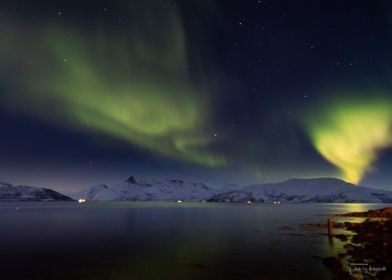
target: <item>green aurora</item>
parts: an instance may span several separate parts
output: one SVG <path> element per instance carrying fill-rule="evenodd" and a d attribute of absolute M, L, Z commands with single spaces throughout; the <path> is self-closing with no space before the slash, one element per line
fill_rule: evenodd
<path fill-rule="evenodd" d="M 31 26 L 33 36 L 24 33 L 18 26 L 3 22 L 2 34 L 8 34 L 3 40 L 0 59 L 14 63 L 19 60 L 24 66 L 18 69 L 18 78 L 0 81 L 17 92 L 1 96 L 11 108 L 23 111 L 47 120 L 73 127 L 82 127 L 104 133 L 165 156 L 213 167 L 226 164 L 226 158 L 209 150 L 214 137 L 207 126 L 209 115 L 209 90 L 205 82 L 196 83 L 192 80 L 187 54 L 185 34 L 180 17 L 173 9 L 165 9 L 163 5 L 156 4 L 154 9 L 146 9 L 142 15 L 132 14 L 129 30 L 121 30 L 98 28 L 93 35 L 82 31 L 74 32 L 72 26 Z M 22 47 L 26 44 L 31 44 L 31 48 L 28 52 Z M 52 115 L 48 117 L 49 110 Z"/>
<path fill-rule="evenodd" d="M 361 99 L 332 102 L 317 112 L 313 112 L 312 116 L 306 118 L 308 124 L 307 128 L 313 144 L 318 151 L 322 156 L 341 170 L 343 179 L 352 183 L 360 183 L 366 172 L 371 171 L 380 151 L 392 145 L 392 104 L 388 99 L 382 98 L 376 98 L 371 93 L 372 99 L 361 100 Z"/>
<path fill-rule="evenodd" d="M 325 177 L 336 176 L 354 183 L 359 182 L 377 166 L 379 155 L 391 146 L 392 105 L 388 83 L 373 76 L 373 50 L 369 67 L 346 63 L 336 54 L 338 65 L 330 58 L 322 62 L 321 46 L 306 46 L 307 60 L 297 59 L 295 55 L 282 56 L 291 41 L 282 35 L 281 40 L 263 24 L 250 29 L 251 22 L 236 19 L 220 26 L 224 19 L 215 18 L 215 12 L 222 8 L 216 1 L 183 1 L 177 5 L 165 0 L 153 1 L 134 1 L 135 8 L 130 8 L 128 1 L 113 1 L 104 12 L 104 5 L 84 16 L 90 10 L 62 9 L 65 15 L 59 15 L 56 7 L 29 17 L 22 13 L 3 12 L 0 16 L 0 107 L 7 115 L 16 116 L 23 115 L 27 123 L 50 123 L 71 134 L 89 136 L 91 131 L 104 139 L 116 139 L 128 145 L 124 154 L 140 153 L 149 158 L 149 154 L 157 158 L 158 165 L 163 162 L 181 167 L 184 162 L 190 164 L 191 172 L 204 174 L 208 177 L 221 176 L 220 180 L 235 180 L 239 177 L 247 183 L 282 180 L 293 177 Z M 292 81 L 294 65 L 307 69 Z M 226 25 L 241 34 L 235 37 L 225 35 Z M 217 35 L 222 36 L 222 45 L 210 39 Z M 318 74 L 313 85 L 308 80 L 313 72 Z M 278 40 L 279 44 L 259 41 L 265 35 L 271 42 Z M 309 61 L 320 61 L 312 72 Z M 115 152 L 108 162 L 117 161 Z M 366 81 L 359 81 L 357 77 L 367 77 Z M 136 157 L 131 164 L 139 164 Z M 207 29 L 212 21 L 214 28 Z M 316 105 L 321 99 L 327 102 Z M 245 43 L 252 37 L 252 44 Z M 301 52 L 293 47 L 293 53 Z"/>

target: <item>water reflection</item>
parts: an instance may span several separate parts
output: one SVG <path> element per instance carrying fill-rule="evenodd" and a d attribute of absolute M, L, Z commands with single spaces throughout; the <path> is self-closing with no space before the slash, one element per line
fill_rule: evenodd
<path fill-rule="evenodd" d="M 302 225 L 326 222 L 327 217 L 323 213 L 338 213 L 380 208 L 380 205 L 314 204 L 287 204 L 278 206 L 263 204 L 252 204 L 174 203 L 149 203 L 112 202 L 108 203 L 57 204 L 27 203 L 22 205 L 20 213 L 15 212 L 15 204 L 0 204 L 0 217 L 2 221 L 0 261 L 4 266 L 3 271 L 12 273 L 16 271 L 27 279 L 79 279 L 255 279 L 331 279 L 329 272 L 315 256 L 323 257 L 338 253 L 342 248 L 341 242 L 334 240 L 332 245 L 328 239 L 325 228 L 304 229 Z M 19 270 L 20 263 L 24 264 L 24 271 Z"/>
<path fill-rule="evenodd" d="M 341 208 L 342 212 L 342 213 L 355 212 L 364 212 L 368 210 L 370 205 L 370 208 L 372 204 L 354 203 L 344 203 L 346 204 L 342 204 L 340 208 Z"/>

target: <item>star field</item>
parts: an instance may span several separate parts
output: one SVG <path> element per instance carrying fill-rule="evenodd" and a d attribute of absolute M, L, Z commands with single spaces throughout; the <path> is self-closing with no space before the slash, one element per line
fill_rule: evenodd
<path fill-rule="evenodd" d="M 392 47 L 391 4 L 387 1 L 236 1 L 126 1 L 25 1 L 4 1 L 0 17 L 0 124 L 4 133 L 0 141 L 1 176 L 22 183 L 48 185 L 60 189 L 76 188 L 99 182 L 110 182 L 133 174 L 155 178 L 176 176 L 219 184 L 229 182 L 242 184 L 282 180 L 294 177 L 338 177 L 352 182 L 390 189 L 392 155 L 391 151 L 392 97 L 391 75 Z"/>

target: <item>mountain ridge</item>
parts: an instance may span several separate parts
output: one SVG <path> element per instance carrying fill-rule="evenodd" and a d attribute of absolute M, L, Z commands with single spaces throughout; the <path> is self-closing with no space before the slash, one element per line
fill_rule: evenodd
<path fill-rule="evenodd" d="M 73 201 L 73 199 L 58 192 L 51 189 L 46 188 L 36 187 L 21 185 L 15 186 L 8 182 L 4 181 L 0 181 L 0 200 L 7 201 Z"/>
<path fill-rule="evenodd" d="M 188 201 L 196 201 L 205 200 L 209 198 L 214 190 L 203 183 L 197 182 L 190 182 L 179 179 L 170 179 L 162 181 L 141 179 L 131 176 L 127 179 L 120 183 L 110 187 L 106 185 L 95 185 L 76 193 L 70 195 L 76 199 L 83 197 L 88 200 L 119 200 L 142 201 L 176 201 L 185 199 Z"/>
<path fill-rule="evenodd" d="M 76 199 L 83 197 L 88 200 L 120 200 L 143 201 L 197 201 L 226 202 L 272 202 L 276 201 L 290 203 L 301 203 L 318 202 L 331 203 L 335 202 L 392 203 L 392 192 L 384 190 L 355 185 L 336 178 L 315 178 L 305 179 L 297 178 L 289 179 L 283 182 L 247 185 L 237 189 L 228 189 L 224 188 L 218 189 L 212 188 L 202 183 L 189 182 L 178 179 L 171 179 L 163 181 L 139 179 L 131 175 L 128 179 L 111 187 L 106 185 L 95 185 L 73 195 L 72 197 Z"/>
<path fill-rule="evenodd" d="M 337 202 L 388 203 L 392 203 L 392 192 L 379 189 L 375 189 L 357 185 L 335 178 L 316 178 L 304 179 L 294 178 L 282 182 L 261 184 L 255 184 L 243 187 L 239 190 L 228 193 L 219 194 L 210 198 L 210 201 L 222 202 L 227 201 L 233 202 L 256 201 L 262 202 L 273 201 L 295 202 L 299 203 L 314 202 L 322 202 L 326 203 Z"/>

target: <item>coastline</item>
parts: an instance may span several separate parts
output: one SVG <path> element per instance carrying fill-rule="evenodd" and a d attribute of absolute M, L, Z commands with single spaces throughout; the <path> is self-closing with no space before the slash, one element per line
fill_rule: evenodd
<path fill-rule="evenodd" d="M 354 233 L 353 235 L 345 234 L 331 234 L 330 238 L 338 238 L 344 245 L 345 253 L 323 259 L 323 263 L 334 275 L 334 279 L 361 279 L 365 280 L 382 279 L 392 279 L 392 259 L 391 255 L 392 249 L 392 241 L 391 237 L 392 229 L 392 208 L 381 208 L 383 209 L 371 210 L 364 212 L 354 212 L 335 215 L 341 217 L 362 217 L 367 219 L 361 223 L 347 222 L 332 223 L 334 228 L 341 228 Z"/>

